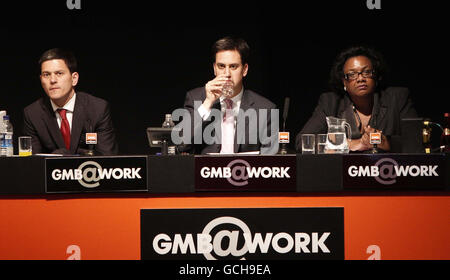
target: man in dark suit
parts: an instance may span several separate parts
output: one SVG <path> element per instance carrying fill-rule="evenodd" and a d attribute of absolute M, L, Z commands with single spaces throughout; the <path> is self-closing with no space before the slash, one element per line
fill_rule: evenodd
<path fill-rule="evenodd" d="M 213 64 L 214 73 L 216 77 L 203 87 L 194 89 L 188 92 L 185 99 L 184 108 L 190 112 L 191 130 L 196 136 L 192 135 L 191 142 L 197 145 L 190 145 L 191 152 L 206 154 L 207 153 L 216 153 L 229 154 L 241 152 L 259 152 L 263 154 L 275 154 L 278 150 L 278 111 L 275 104 L 255 92 L 243 88 L 243 78 L 248 74 L 248 65 L 249 45 L 243 40 L 238 38 L 226 37 L 215 42 L 212 49 L 214 63 Z M 202 138 L 198 141 L 198 135 Z"/>
<path fill-rule="evenodd" d="M 79 75 L 76 71 L 76 60 L 72 52 L 59 49 L 52 49 L 47 51 L 41 56 L 39 63 L 41 68 L 40 81 L 46 95 L 28 106 L 24 110 L 24 135 L 32 136 L 32 149 L 34 154 L 41 153 L 74 154 L 114 155 L 118 153 L 118 146 L 115 139 L 115 132 L 113 127 L 108 103 L 104 100 L 82 92 L 76 92 L 74 87 L 78 84 Z M 86 144 L 86 133 L 96 133 L 97 139 L 97 144 L 93 145 Z"/>

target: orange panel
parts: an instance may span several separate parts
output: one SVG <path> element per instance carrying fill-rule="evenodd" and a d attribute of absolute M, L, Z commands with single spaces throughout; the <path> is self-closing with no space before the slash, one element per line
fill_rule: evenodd
<path fill-rule="evenodd" d="M 434 195 L 420 193 L 416 195 L 386 194 L 381 195 L 325 196 L 291 194 L 283 196 L 269 196 L 254 194 L 239 195 L 235 194 L 208 196 L 147 196 L 133 195 L 118 196 L 76 195 L 15 198 L 1 197 L 0 202 L 0 259 L 66 259 L 72 256 L 73 251 L 66 252 L 69 245 L 77 245 L 80 249 L 80 259 L 140 259 L 140 209 L 175 208 L 216 208 L 293 207 L 344 207 L 345 251 L 345 259 L 367 259 L 371 254 L 366 252 L 369 245 L 378 245 L 382 259 L 450 259 L 450 225 L 449 221 L 450 205 L 450 198 L 445 192 Z"/>

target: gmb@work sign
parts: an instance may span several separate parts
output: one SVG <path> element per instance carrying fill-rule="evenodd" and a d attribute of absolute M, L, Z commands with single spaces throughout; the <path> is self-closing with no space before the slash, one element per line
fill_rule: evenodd
<path fill-rule="evenodd" d="M 304 259 L 344 259 L 344 233 L 343 208 L 244 208 L 240 209 L 233 208 L 229 209 L 141 209 L 141 258 L 166 260 L 171 259 L 223 260 Z"/>
<path fill-rule="evenodd" d="M 121 192 L 140 191 L 144 192 L 148 190 L 147 183 L 147 158 L 144 156 L 122 156 L 106 157 L 72 157 L 48 158 L 45 160 L 46 184 L 46 193 L 92 192 Z"/>

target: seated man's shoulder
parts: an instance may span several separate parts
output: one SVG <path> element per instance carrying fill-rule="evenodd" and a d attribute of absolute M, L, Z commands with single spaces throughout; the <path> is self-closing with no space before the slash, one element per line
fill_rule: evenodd
<path fill-rule="evenodd" d="M 39 107 L 41 103 L 43 98 L 38 98 L 40 99 L 36 100 L 32 103 L 28 105 L 24 108 L 25 111 L 29 111 Z"/>
<path fill-rule="evenodd" d="M 198 87 L 193 89 L 192 89 L 187 92 L 187 96 L 188 96 L 193 99 L 204 99 L 206 94 L 205 92 L 205 88 L 203 87 Z"/>
<path fill-rule="evenodd" d="M 247 96 L 247 98 L 253 102 L 255 107 L 260 108 L 267 108 L 269 109 L 278 107 L 275 104 L 267 98 L 251 90 L 246 90 L 245 93 Z"/>
<path fill-rule="evenodd" d="M 45 105 L 46 99 L 45 97 L 42 97 L 36 100 L 32 103 L 28 105 L 24 108 L 24 112 L 28 114 L 39 114 L 43 109 Z"/>
<path fill-rule="evenodd" d="M 106 106 L 108 105 L 108 101 L 106 101 L 106 100 L 88 93 L 84 92 L 77 92 L 77 99 L 81 100 L 79 101 L 81 102 L 85 102 L 91 104 L 93 104 L 99 106 Z"/>

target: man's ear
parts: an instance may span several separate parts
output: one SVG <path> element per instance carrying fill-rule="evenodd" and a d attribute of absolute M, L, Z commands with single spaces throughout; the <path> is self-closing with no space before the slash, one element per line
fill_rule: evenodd
<path fill-rule="evenodd" d="M 213 66 L 214 75 L 217 76 L 216 68 L 216 64 L 214 61 Z"/>
<path fill-rule="evenodd" d="M 77 85 L 79 79 L 79 75 L 78 72 L 73 72 L 72 75 L 72 85 L 73 87 Z"/>
<path fill-rule="evenodd" d="M 242 67 L 244 67 L 243 72 L 243 77 L 245 77 L 247 75 L 248 71 L 248 64 L 247 63 Z"/>

